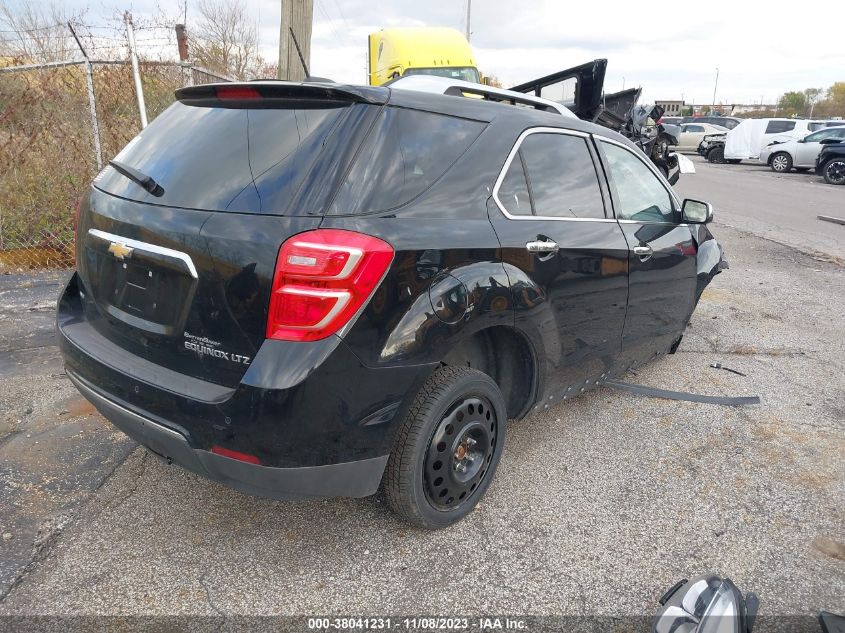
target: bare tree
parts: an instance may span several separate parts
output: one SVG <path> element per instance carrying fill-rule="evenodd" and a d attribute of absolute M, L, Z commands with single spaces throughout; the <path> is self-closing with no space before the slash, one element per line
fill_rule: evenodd
<path fill-rule="evenodd" d="M 196 6 L 200 17 L 191 39 L 191 58 L 197 63 L 210 69 L 230 75 L 238 79 L 248 79 L 259 73 L 265 62 L 258 53 L 258 33 L 256 24 L 252 20 L 242 0 L 200 0 Z"/>
<path fill-rule="evenodd" d="M 18 63 L 33 63 L 59 61 L 73 58 L 79 50 L 67 26 L 67 22 L 80 23 L 85 12 L 72 12 L 53 2 L 40 2 L 36 0 L 22 0 L 13 6 L 9 3 L 0 2 L 0 51 L 0 55 L 11 58 Z"/>

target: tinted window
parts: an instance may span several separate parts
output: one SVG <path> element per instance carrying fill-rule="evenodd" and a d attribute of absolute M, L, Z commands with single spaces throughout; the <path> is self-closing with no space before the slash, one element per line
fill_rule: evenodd
<path fill-rule="evenodd" d="M 603 202 L 593 161 L 584 138 L 576 136 L 551 133 L 536 133 L 525 137 L 520 149 L 525 162 L 535 215 L 552 217 L 605 218 Z"/>
<path fill-rule="evenodd" d="M 767 126 L 765 133 L 781 133 L 790 131 L 795 128 L 795 121 L 770 121 Z"/>
<path fill-rule="evenodd" d="M 379 119 L 358 153 L 355 163 L 340 189 L 330 210 L 331 214 L 348 214 L 374 212 L 392 209 L 403 205 L 422 193 L 439 179 L 480 134 L 485 125 L 479 122 L 415 110 L 389 107 L 379 115 Z"/>
<path fill-rule="evenodd" d="M 114 158 L 149 175 L 164 188 L 164 196 L 154 197 L 138 185 L 111 169 L 106 169 L 96 183 L 98 187 L 119 196 L 159 204 L 202 209 L 283 214 L 326 139 L 346 108 L 327 106 L 317 109 L 271 109 L 255 110 L 188 106 L 177 102 L 160 115 Z"/>
<path fill-rule="evenodd" d="M 685 132 L 692 133 L 701 133 L 705 131 L 703 126 L 697 125 L 687 125 L 685 129 Z"/>
<path fill-rule="evenodd" d="M 602 143 L 606 155 L 610 174 L 617 193 L 617 218 L 646 222 L 676 222 L 680 219 L 672 203 L 671 197 L 666 189 L 650 169 L 636 156 L 630 151 L 610 143 Z"/>
<path fill-rule="evenodd" d="M 498 200 L 511 215 L 531 215 L 532 211 L 528 189 L 520 151 L 514 157 L 497 192 Z"/>

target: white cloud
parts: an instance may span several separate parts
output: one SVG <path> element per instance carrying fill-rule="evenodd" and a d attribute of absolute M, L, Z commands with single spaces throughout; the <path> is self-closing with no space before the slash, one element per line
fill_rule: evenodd
<path fill-rule="evenodd" d="M 720 68 L 717 100 L 727 103 L 773 101 L 783 91 L 826 86 L 845 78 L 845 51 L 838 38 L 823 33 L 816 13 L 808 5 L 806 19 L 784 19 L 784 13 L 762 3 L 742 0 L 713 7 L 698 3 L 651 6 L 629 0 L 602 0 L 598 2 L 564 2 L 560 0 L 477 0 L 473 2 L 472 39 L 482 72 L 499 76 L 506 86 L 599 57 L 609 59 L 606 87 L 610 91 L 621 89 L 624 76 L 625 86 L 642 85 L 645 100 L 682 98 L 708 104 L 712 98 L 716 66 Z M 358 0 L 315 0 L 315 19 L 312 43 L 312 73 L 357 84 L 365 80 L 366 33 L 388 26 L 450 26 L 463 31 L 464 0 L 384 0 L 377 2 Z M 280 0 L 246 0 L 260 26 L 261 52 L 269 60 L 276 59 Z M 135 14 L 154 13 L 156 0 L 97 0 L 101 4 L 90 8 L 89 17 L 103 19 L 130 5 Z M 70 6 L 88 6 L 88 0 L 64 0 Z M 189 0 L 188 27 L 190 22 L 195 0 Z M 800 6 L 791 14 L 801 16 Z"/>

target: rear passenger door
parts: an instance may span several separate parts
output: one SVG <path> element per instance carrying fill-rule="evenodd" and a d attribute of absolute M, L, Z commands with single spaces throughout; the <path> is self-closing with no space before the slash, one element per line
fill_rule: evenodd
<path fill-rule="evenodd" d="M 682 333 L 695 305 L 697 273 L 697 246 L 689 226 L 682 223 L 680 205 L 666 182 L 656 174 L 648 158 L 639 150 L 608 139 L 599 141 L 612 191 L 615 214 L 630 247 L 628 308 L 623 332 L 621 361 L 626 365 L 647 360 L 654 355 L 667 351 Z"/>
<path fill-rule="evenodd" d="M 553 128 L 532 128 L 523 133 L 512 150 L 498 179 L 488 206 L 490 217 L 502 246 L 502 256 L 513 292 L 517 328 L 529 335 L 545 368 L 546 382 L 541 392 L 547 400 L 577 392 L 613 368 L 619 353 L 627 299 L 627 244 L 618 224 L 605 211 L 608 191 L 598 176 L 596 151 L 587 134 Z"/>

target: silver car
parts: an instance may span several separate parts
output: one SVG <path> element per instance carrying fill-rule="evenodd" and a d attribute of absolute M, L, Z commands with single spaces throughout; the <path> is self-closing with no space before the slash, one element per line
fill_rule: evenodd
<path fill-rule="evenodd" d="M 822 140 L 845 141 L 845 120 L 839 127 L 829 127 L 812 133 L 800 139 L 772 139 L 761 151 L 759 160 L 769 165 L 773 171 L 781 173 L 789 172 L 794 168 L 800 171 L 805 171 L 814 167 L 818 156 L 823 146 Z"/>

